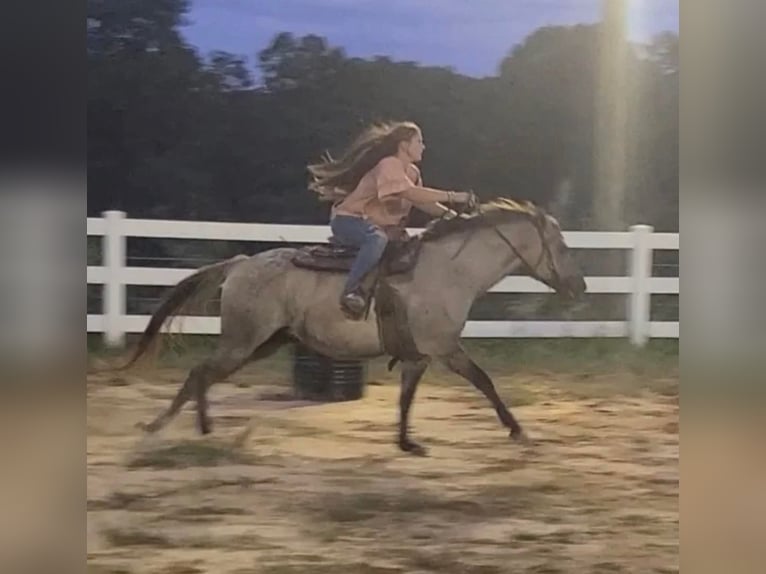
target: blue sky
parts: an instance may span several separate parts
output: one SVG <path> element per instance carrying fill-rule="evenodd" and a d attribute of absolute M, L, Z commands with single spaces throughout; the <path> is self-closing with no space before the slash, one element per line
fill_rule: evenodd
<path fill-rule="evenodd" d="M 189 22 L 182 30 L 187 41 L 204 53 L 217 49 L 245 56 L 253 66 L 257 55 L 278 32 L 288 31 L 298 35 L 313 33 L 327 38 L 331 45 L 343 47 L 348 55 L 366 58 L 384 54 L 396 60 L 411 60 L 426 65 L 447 66 L 467 75 L 478 76 L 494 75 L 502 58 L 528 35 L 541 26 L 596 22 L 599 18 L 600 0 L 192 0 Z M 645 40 L 660 31 L 679 31 L 679 0 L 629 0 L 629 35 L 635 40 Z"/>

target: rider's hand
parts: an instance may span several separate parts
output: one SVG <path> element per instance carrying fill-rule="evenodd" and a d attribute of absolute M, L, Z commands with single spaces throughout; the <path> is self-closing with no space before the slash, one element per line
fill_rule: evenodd
<path fill-rule="evenodd" d="M 475 206 L 477 202 L 477 198 L 474 192 L 453 192 L 455 196 L 455 200 L 460 203 L 467 203 L 471 207 Z"/>
<path fill-rule="evenodd" d="M 471 211 L 475 210 L 478 204 L 478 198 L 474 192 L 470 191 L 471 192 L 454 192 L 456 201 L 460 203 L 464 203 L 466 210 Z"/>
<path fill-rule="evenodd" d="M 470 199 L 470 193 L 466 192 L 452 192 L 453 194 L 454 201 L 457 203 L 468 203 Z"/>
<path fill-rule="evenodd" d="M 442 216 L 443 219 L 448 220 L 458 217 L 458 213 L 455 211 L 451 209 L 447 209 Z"/>

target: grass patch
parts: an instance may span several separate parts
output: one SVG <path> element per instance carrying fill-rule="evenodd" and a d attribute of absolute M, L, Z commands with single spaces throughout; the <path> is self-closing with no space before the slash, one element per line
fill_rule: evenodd
<path fill-rule="evenodd" d="M 156 509 L 158 499 L 183 494 L 193 494 L 218 488 L 233 487 L 244 489 L 260 484 L 271 484 L 278 481 L 274 478 L 254 479 L 250 477 L 243 476 L 231 479 L 209 479 L 197 481 L 181 486 L 159 491 L 149 495 L 116 491 L 104 499 L 91 499 L 87 501 L 87 511 L 112 510 L 149 510 Z M 206 507 L 185 509 L 178 511 L 186 516 L 196 514 L 201 516 L 203 512 L 218 514 L 246 514 L 244 510 L 233 508 Z"/>
<path fill-rule="evenodd" d="M 623 567 L 619 564 L 612 562 L 601 562 L 594 565 L 594 572 L 601 574 L 611 573 L 616 572 L 622 572 L 624 571 Z"/>
<path fill-rule="evenodd" d="M 560 530 L 552 533 L 545 538 L 555 543 L 562 544 L 572 544 L 576 543 L 577 532 L 568 530 Z"/>
<path fill-rule="evenodd" d="M 437 498 L 425 492 L 417 490 L 407 490 L 396 494 L 377 492 L 362 492 L 346 494 L 339 494 L 323 497 L 318 509 L 325 519 L 334 522 L 354 522 L 363 521 L 378 516 L 382 513 L 423 513 L 443 511 L 452 511 L 473 514 L 482 511 L 476 502 L 468 500 L 458 500 Z"/>
<path fill-rule="evenodd" d="M 144 452 L 137 455 L 127 464 L 128 468 L 173 469 L 195 467 L 207 467 L 231 464 L 254 464 L 253 458 L 240 451 L 229 446 L 223 446 L 207 443 L 189 441 Z"/>
<path fill-rule="evenodd" d="M 376 515 L 375 511 L 360 504 L 348 501 L 337 505 L 330 505 L 324 508 L 322 512 L 325 518 L 330 521 L 339 523 L 356 522 L 364 521 L 372 518 Z"/>
<path fill-rule="evenodd" d="M 549 482 L 542 485 L 521 486 L 512 484 L 504 485 L 495 485 L 485 486 L 476 492 L 472 498 L 478 502 L 485 513 L 491 516 L 505 516 L 518 515 L 528 509 L 536 510 L 542 499 L 541 493 L 547 493 Z"/>
<path fill-rule="evenodd" d="M 157 353 L 149 352 L 138 362 L 144 361 L 160 368 L 190 368 L 202 359 L 212 354 L 217 348 L 219 344 L 219 336 L 171 333 L 158 335 Z M 88 333 L 87 338 L 88 357 L 105 359 L 130 356 L 140 336 L 139 334 L 126 334 L 126 341 L 124 349 L 111 349 L 105 345 L 101 333 Z M 286 369 L 285 373 L 289 372 L 289 368 L 292 363 L 292 345 L 285 345 L 268 358 L 258 361 L 258 369 Z M 177 328 L 183 323 L 183 319 L 177 318 L 171 328 Z"/>
<path fill-rule="evenodd" d="M 221 516 L 232 515 L 244 515 L 248 513 L 245 510 L 240 508 L 204 505 L 197 507 L 196 506 L 176 509 L 162 517 L 184 521 L 187 520 L 194 522 L 201 518 Z"/>
<path fill-rule="evenodd" d="M 541 534 L 525 532 L 521 532 L 514 535 L 513 538 L 514 540 L 522 542 L 531 542 L 541 540 L 545 537 Z"/>
<path fill-rule="evenodd" d="M 400 548 L 395 553 L 402 556 L 408 572 L 414 570 L 420 571 L 468 574 L 502 574 L 508 570 L 492 564 L 474 564 L 465 562 L 466 558 L 478 556 L 472 552 L 458 552 L 439 550 L 428 551 L 416 548 Z"/>
<path fill-rule="evenodd" d="M 326 563 L 322 564 L 313 563 L 303 564 L 282 564 L 260 565 L 258 570 L 258 574 L 339 574 L 343 573 L 366 574 L 402 574 L 407 571 L 397 567 L 386 567 L 373 565 L 366 563 L 359 562 L 355 563 L 334 563 L 330 564 Z M 241 574 L 246 574 L 257 572 L 249 570 L 242 570 Z"/>
<path fill-rule="evenodd" d="M 587 338 L 521 339 L 503 338 L 499 339 L 464 339 L 464 344 L 469 354 L 483 367 L 498 374 L 545 371 L 566 373 L 583 371 L 596 373 L 629 372 L 641 375 L 674 373 L 678 371 L 679 355 L 679 342 L 675 339 L 651 339 L 644 348 L 636 348 L 623 338 Z M 156 366 L 165 367 L 188 368 L 214 351 L 218 343 L 218 336 L 196 335 L 182 335 L 182 345 L 163 340 L 162 349 L 157 355 Z M 252 367 L 258 372 L 273 371 L 289 377 L 292 364 L 292 345 L 286 345 L 268 358 L 260 361 Z M 389 373 L 386 366 L 387 358 L 378 358 L 368 362 L 368 378 L 379 383 L 398 379 L 398 372 Z M 107 358 L 122 355 L 126 351 L 116 351 L 105 348 L 101 334 L 88 334 L 88 349 L 90 357 Z M 136 335 L 127 335 L 127 349 L 133 349 Z"/>
<path fill-rule="evenodd" d="M 242 476 L 231 479 L 210 479 L 202 480 L 192 483 L 187 490 L 196 491 L 209 490 L 214 488 L 218 488 L 234 486 L 242 488 L 248 488 L 260 484 L 272 484 L 278 482 L 276 478 L 268 477 L 256 479 L 246 476 Z"/>
<path fill-rule="evenodd" d="M 547 483 L 543 483 L 538 486 L 532 487 L 536 492 L 543 494 L 558 494 L 566 492 L 567 488 L 563 485 L 555 482 L 549 482 Z"/>
<path fill-rule="evenodd" d="M 148 498 L 139 494 L 129 493 L 117 491 L 110 494 L 107 498 L 98 500 L 88 499 L 85 507 L 88 511 L 95 510 L 139 510 L 148 506 Z"/>
<path fill-rule="evenodd" d="M 190 565 L 184 564 L 171 564 L 157 571 L 157 574 L 204 574 L 205 570 Z"/>
<path fill-rule="evenodd" d="M 557 566 L 549 564 L 541 564 L 530 567 L 524 571 L 531 574 L 564 574 L 565 570 L 563 570 Z"/>
<path fill-rule="evenodd" d="M 86 574 L 133 574 L 133 570 L 124 567 L 116 566 L 109 566 L 88 564 L 87 567 Z"/>
<path fill-rule="evenodd" d="M 570 530 L 561 530 L 556 532 L 546 533 L 522 532 L 516 533 L 513 537 L 514 540 L 521 542 L 538 542 L 560 544 L 572 544 L 576 543 L 577 532 Z"/>
<path fill-rule="evenodd" d="M 638 374 L 655 373 L 667 373 L 669 369 L 678 369 L 678 340 L 651 340 L 644 348 L 636 348 L 624 339 L 598 338 L 588 339 L 503 339 L 469 340 L 465 342 L 466 350 L 481 364 L 486 365 L 488 369 L 503 369 L 507 372 L 534 371 L 542 370 L 555 372 L 588 371 L 596 373 L 610 372 L 614 370 L 634 372 Z"/>
<path fill-rule="evenodd" d="M 434 513 L 459 514 L 462 521 L 470 518 L 483 519 L 501 516 L 519 515 L 526 510 L 533 508 L 540 497 L 530 489 L 509 485 L 481 489 L 474 494 L 463 498 L 440 497 L 423 490 L 408 489 L 397 492 L 353 492 L 346 494 L 335 494 L 324 496 L 308 508 L 319 514 L 319 523 L 348 523 L 363 522 L 389 514 L 407 514 L 428 515 Z"/>
<path fill-rule="evenodd" d="M 167 548 L 175 546 L 167 537 L 158 533 L 134 529 L 108 528 L 103 531 L 103 535 L 110 545 L 117 547 L 144 547 L 142 546 Z"/>
<path fill-rule="evenodd" d="M 455 554 L 442 552 L 431 552 L 413 549 L 405 553 L 407 556 L 406 561 L 407 565 L 414 569 L 436 572 L 449 572 L 459 565 L 461 572 L 469 572 L 464 564 L 460 563 Z"/>
<path fill-rule="evenodd" d="M 650 524 L 654 524 L 656 519 L 654 517 L 648 516 L 641 514 L 626 514 L 619 517 L 618 520 L 621 525 L 632 527 L 636 527 L 645 526 Z"/>
<path fill-rule="evenodd" d="M 489 564 L 474 564 L 476 565 L 464 566 L 465 571 L 471 574 L 505 574 L 506 570 L 495 565 Z"/>

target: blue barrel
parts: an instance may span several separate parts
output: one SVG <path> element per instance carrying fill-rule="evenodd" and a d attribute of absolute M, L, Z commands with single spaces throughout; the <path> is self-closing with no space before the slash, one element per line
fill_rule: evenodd
<path fill-rule="evenodd" d="M 335 402 L 357 400 L 364 396 L 365 370 L 364 362 L 356 360 L 337 360 L 320 354 L 298 342 L 294 347 L 293 368 L 293 385 L 296 398 L 307 400 L 327 402 Z"/>

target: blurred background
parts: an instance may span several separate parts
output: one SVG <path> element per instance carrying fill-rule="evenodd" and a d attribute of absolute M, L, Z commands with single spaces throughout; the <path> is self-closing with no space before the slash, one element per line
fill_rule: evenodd
<path fill-rule="evenodd" d="M 198 0 L 108 1 L 88 1 L 88 215 L 97 216 L 105 209 L 123 209 L 133 217 L 326 223 L 328 210 L 306 191 L 306 164 L 318 160 L 326 150 L 336 152 L 371 121 L 410 118 L 422 125 L 428 149 L 422 165 L 425 180 L 433 185 L 475 190 L 484 197 L 510 195 L 554 206 L 566 229 L 624 228 L 625 222 L 644 222 L 661 231 L 678 229 L 678 3 L 665 0 L 508 2 L 502 1 L 387 2 L 299 1 L 261 2 Z M 604 215 L 596 205 L 615 203 Z"/>

